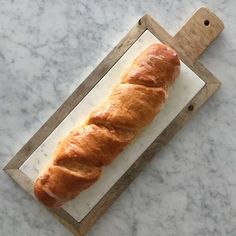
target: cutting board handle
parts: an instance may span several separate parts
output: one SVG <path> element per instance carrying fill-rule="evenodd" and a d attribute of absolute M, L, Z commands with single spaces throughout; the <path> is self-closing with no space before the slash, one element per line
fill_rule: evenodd
<path fill-rule="evenodd" d="M 224 29 L 224 25 L 222 21 L 213 13 L 205 7 L 202 7 L 196 11 L 193 15 L 181 28 L 174 37 L 174 44 L 177 49 L 186 55 L 189 59 L 191 64 L 193 64 L 209 45 L 220 33 Z"/>

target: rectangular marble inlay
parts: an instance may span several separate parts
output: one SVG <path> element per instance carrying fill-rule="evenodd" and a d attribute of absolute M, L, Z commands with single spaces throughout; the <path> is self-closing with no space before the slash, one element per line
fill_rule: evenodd
<path fill-rule="evenodd" d="M 110 189 L 145 150 L 179 113 L 182 109 L 199 91 L 203 87 L 205 83 L 183 63 L 181 61 L 181 72 L 179 77 L 170 91 L 169 98 L 167 102 L 161 111 L 151 124 L 123 151 L 112 164 L 103 169 L 102 178 L 87 190 L 83 192 L 75 199 L 65 204 L 63 208 L 78 221 L 81 221 L 86 215 Z M 111 92 L 112 87 L 120 80 L 121 75 L 124 71 L 140 53 L 143 50 L 147 48 L 150 44 L 160 42 L 154 35 L 147 30 L 140 37 L 134 44 L 122 57 L 115 65 L 93 89 L 89 93 L 81 102 L 52 133 L 32 155 L 27 160 L 20 168 L 30 179 L 34 180 L 42 169 L 48 164 L 59 140 L 64 137 L 67 133 L 86 118 L 100 103 L 106 99 Z"/>

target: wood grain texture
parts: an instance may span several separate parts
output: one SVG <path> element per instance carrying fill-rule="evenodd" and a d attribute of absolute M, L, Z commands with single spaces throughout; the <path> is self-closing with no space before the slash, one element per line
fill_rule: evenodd
<path fill-rule="evenodd" d="M 88 77 L 72 94 L 15 156 L 4 168 L 5 172 L 12 178 L 26 191 L 34 197 L 32 190 L 33 183 L 24 173 L 19 170 L 20 166 L 25 162 L 36 149 L 80 102 L 87 94 L 103 77 L 142 34 L 145 30 L 149 30 L 162 42 L 172 47 L 178 52 L 180 59 L 202 79 L 206 84 L 200 91 L 182 110 L 178 115 L 137 160 L 124 174 L 103 197 L 98 203 L 86 216 L 81 222 L 77 222 L 74 218 L 61 208 L 56 210 L 49 209 L 56 217 L 76 235 L 80 236 L 85 234 L 95 222 L 124 190 L 140 172 L 148 161 L 150 161 L 155 153 L 161 149 L 193 115 L 220 86 L 220 82 L 201 64 L 195 60 L 206 48 L 211 41 L 217 36 L 216 30 L 214 34 L 209 34 L 208 41 L 201 42 L 203 36 L 199 36 L 202 32 L 201 27 L 191 36 L 193 40 L 188 41 L 189 47 L 184 46 L 180 39 L 183 38 L 183 43 L 190 39 L 185 35 L 191 27 L 199 24 L 202 20 L 206 18 L 212 23 L 216 16 L 205 8 L 200 8 L 193 16 L 179 32 L 173 37 L 166 32 L 151 16 L 147 15 L 143 16 L 131 30 L 118 44 L 98 66 Z M 216 26 L 218 34 L 223 28 L 219 22 L 220 27 Z M 191 52 L 191 48 L 195 48 L 199 44 L 198 50 Z"/>
<path fill-rule="evenodd" d="M 185 55 L 194 63 L 196 60 L 216 37 L 219 35 L 224 28 L 223 22 L 213 13 L 204 7 L 198 9 L 194 14 L 182 28 L 178 31 L 174 37 L 175 46 L 184 51 Z"/>

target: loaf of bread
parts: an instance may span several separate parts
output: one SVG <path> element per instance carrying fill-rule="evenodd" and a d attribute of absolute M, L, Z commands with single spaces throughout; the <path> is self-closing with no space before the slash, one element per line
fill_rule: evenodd
<path fill-rule="evenodd" d="M 151 122 L 160 109 L 167 97 L 167 91 L 170 86 L 176 79 L 179 72 L 180 62 L 175 51 L 168 47 L 162 44 L 153 44 L 139 55 L 127 71 L 125 71 L 119 83 L 115 86 L 107 100 L 89 116 L 82 126 L 73 130 L 63 139 L 59 143 L 56 149 L 50 165 L 36 180 L 34 184 L 34 192 L 37 198 L 48 207 L 58 207 L 67 201 L 76 197 L 82 191 L 86 189 L 99 179 L 101 175 L 102 167 L 110 164 L 117 156 L 140 132 L 143 128 Z"/>

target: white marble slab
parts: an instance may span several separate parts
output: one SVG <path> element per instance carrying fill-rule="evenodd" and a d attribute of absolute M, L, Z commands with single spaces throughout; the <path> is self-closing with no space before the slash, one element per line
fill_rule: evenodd
<path fill-rule="evenodd" d="M 112 164 L 103 169 L 102 177 L 91 187 L 87 190 L 83 192 L 75 199 L 65 204 L 63 208 L 78 221 L 81 221 L 84 217 L 98 202 L 104 195 L 119 179 L 126 171 L 156 138 L 168 125 L 188 102 L 195 96 L 204 85 L 204 82 L 188 68 L 185 64 L 181 62 L 181 72 L 179 77 L 173 86 L 170 92 L 168 101 L 155 119 L 118 157 Z M 159 42 L 157 38 L 148 31 L 146 31 L 103 78 L 89 93 L 82 101 L 67 117 L 52 133 L 43 143 L 20 168 L 27 176 L 33 180 L 37 177 L 40 171 L 47 165 L 51 158 L 53 152 L 59 140 L 64 136 L 72 129 L 81 122 L 109 95 L 114 84 L 118 82 L 122 73 L 140 53 L 140 52 L 153 43 Z"/>

